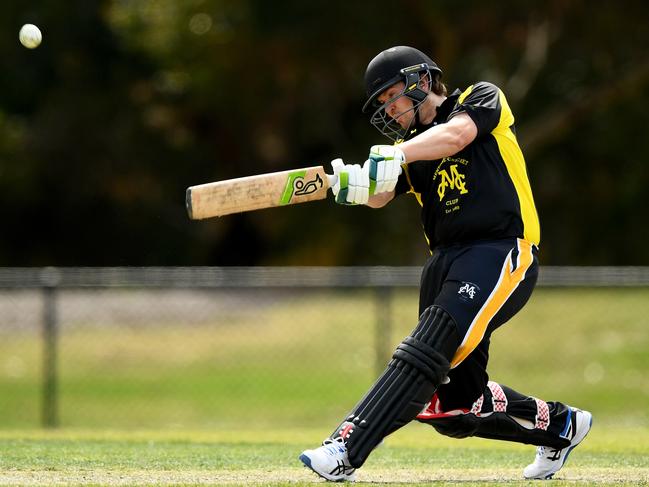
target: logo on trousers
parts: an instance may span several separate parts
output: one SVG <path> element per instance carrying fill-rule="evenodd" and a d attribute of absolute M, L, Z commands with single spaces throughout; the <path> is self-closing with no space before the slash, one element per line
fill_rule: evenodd
<path fill-rule="evenodd" d="M 468 282 L 463 282 L 458 291 L 458 293 L 462 299 L 467 300 L 473 300 L 475 295 L 480 291 L 480 288 L 476 285 L 472 283 Z"/>

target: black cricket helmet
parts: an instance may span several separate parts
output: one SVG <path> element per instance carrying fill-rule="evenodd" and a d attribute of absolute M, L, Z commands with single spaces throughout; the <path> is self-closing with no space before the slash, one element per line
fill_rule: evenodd
<path fill-rule="evenodd" d="M 417 49 L 407 46 L 396 46 L 383 51 L 373 58 L 368 65 L 364 77 L 367 99 L 362 109 L 364 113 L 374 110 L 371 120 L 372 124 L 383 134 L 396 141 L 403 138 L 408 130 L 400 127 L 395 121 L 390 119 L 385 112 L 385 107 L 395 99 L 382 104 L 377 99 L 379 95 L 391 86 L 398 82 L 402 81 L 406 84 L 399 96 L 406 96 L 413 100 L 413 110 L 418 111 L 418 107 L 426 98 L 427 92 L 421 89 L 421 81 L 428 78 L 429 83 L 437 76 L 441 76 L 442 71 L 430 57 Z"/>

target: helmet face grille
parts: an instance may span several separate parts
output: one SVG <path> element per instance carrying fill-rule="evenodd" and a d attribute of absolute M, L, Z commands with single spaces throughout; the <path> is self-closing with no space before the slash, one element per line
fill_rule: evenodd
<path fill-rule="evenodd" d="M 410 127 L 404 128 L 394 119 L 387 114 L 384 107 L 380 107 L 373 114 L 370 121 L 373 126 L 381 133 L 397 144 L 398 143 L 404 140 Z M 409 110 L 399 115 L 399 116 L 414 110 L 414 107 Z"/>
<path fill-rule="evenodd" d="M 419 78 L 415 86 L 409 86 L 405 85 L 403 90 L 396 96 L 386 101 L 382 105 L 378 101 L 378 94 L 373 100 L 372 105 L 376 107 L 370 119 L 371 124 L 381 133 L 396 143 L 402 142 L 410 133 L 417 120 L 420 107 L 425 100 L 421 95 L 426 93 L 422 88 L 423 82 L 430 79 L 429 73 Z M 389 116 L 387 108 L 404 95 L 413 100 L 413 105 L 405 111 L 398 113 L 393 116 Z M 404 128 L 397 121 L 398 118 L 411 112 L 414 113 L 408 126 Z M 415 91 L 420 93 L 416 96 L 412 96 Z"/>

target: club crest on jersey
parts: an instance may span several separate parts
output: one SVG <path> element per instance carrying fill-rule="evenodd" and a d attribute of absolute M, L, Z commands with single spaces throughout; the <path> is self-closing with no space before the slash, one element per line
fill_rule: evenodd
<path fill-rule="evenodd" d="M 280 200 L 280 205 L 285 205 L 290 203 L 293 196 L 302 196 L 311 194 L 322 188 L 324 184 L 323 180 L 319 174 L 316 174 L 315 178 L 309 181 L 305 181 L 306 171 L 304 170 L 292 171 L 288 176 L 286 185 Z"/>
<path fill-rule="evenodd" d="M 445 170 L 440 170 L 439 173 L 441 180 L 437 190 L 440 201 L 442 200 L 445 195 L 447 188 L 460 190 L 460 194 L 464 194 L 468 193 L 464 179 L 465 179 L 465 175 L 458 172 L 456 164 L 449 166 L 450 174 Z"/>
<path fill-rule="evenodd" d="M 472 283 L 468 282 L 463 282 L 458 291 L 460 298 L 466 301 L 473 300 L 475 296 L 480 290 L 478 286 Z"/>

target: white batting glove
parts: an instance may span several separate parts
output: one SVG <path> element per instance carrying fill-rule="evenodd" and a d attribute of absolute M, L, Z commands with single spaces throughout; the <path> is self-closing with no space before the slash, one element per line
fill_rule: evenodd
<path fill-rule="evenodd" d="M 332 187 L 336 203 L 347 205 L 364 204 L 368 203 L 370 182 L 368 172 L 366 168 L 359 165 L 344 164 L 343 160 L 339 158 L 332 161 L 331 164 L 337 177 L 336 183 Z"/>
<path fill-rule="evenodd" d="M 370 150 L 369 159 L 365 162 L 364 167 L 367 167 L 370 180 L 370 195 L 393 191 L 396 185 L 398 178 L 401 173 L 401 165 L 406 162 L 404 154 L 401 149 L 396 146 L 390 145 L 373 145 Z"/>

